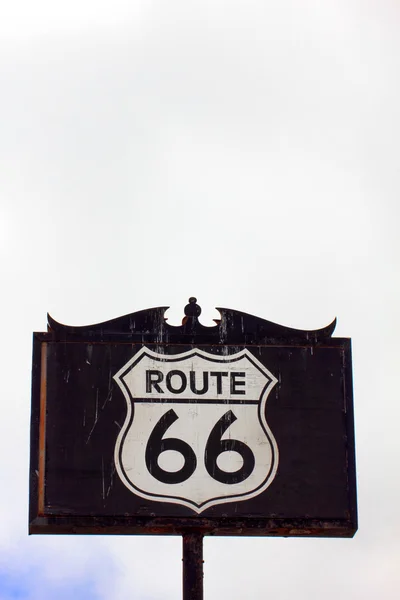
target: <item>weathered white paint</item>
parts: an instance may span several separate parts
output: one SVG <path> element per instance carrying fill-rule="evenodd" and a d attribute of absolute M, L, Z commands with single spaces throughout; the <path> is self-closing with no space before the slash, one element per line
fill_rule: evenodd
<path fill-rule="evenodd" d="M 135 494 L 154 501 L 182 504 L 198 513 L 213 505 L 252 498 L 265 490 L 275 477 L 278 464 L 278 450 L 276 442 L 265 418 L 265 405 L 269 393 L 278 380 L 246 349 L 232 355 L 223 356 L 211 354 L 198 349 L 175 355 L 158 354 L 146 348 L 142 349 L 113 376 L 125 396 L 127 404 L 127 415 L 115 446 L 115 462 L 118 474 L 125 485 Z M 172 409 L 177 417 L 163 435 L 163 439 L 177 438 L 187 443 L 195 453 L 197 461 L 196 469 L 190 477 L 180 483 L 166 483 L 158 480 L 148 471 L 145 458 L 147 441 L 162 417 Z M 236 418 L 222 435 L 221 440 L 230 439 L 239 440 L 248 446 L 253 454 L 255 463 L 251 474 L 242 481 L 229 484 L 218 481 L 210 475 L 206 468 L 204 458 L 206 445 L 212 428 L 230 410 Z M 215 458 L 217 466 L 228 474 L 237 471 L 243 464 L 242 456 L 236 451 L 225 451 Z M 175 472 L 182 468 L 184 461 L 182 453 L 167 449 L 158 456 L 158 465 L 167 472 Z M 197 389 L 201 390 L 204 376 L 208 382 L 208 389 L 202 394 L 195 394 L 190 388 L 190 372 L 194 372 Z M 177 390 L 184 385 L 186 379 L 187 386 L 179 393 L 171 393 L 170 389 Z M 149 372 L 153 372 L 152 382 L 149 386 Z M 179 374 L 167 375 L 172 371 L 179 371 Z M 220 376 L 210 375 L 217 372 L 225 374 Z M 169 391 L 165 383 L 169 376 Z M 158 379 L 158 388 L 154 383 Z"/>

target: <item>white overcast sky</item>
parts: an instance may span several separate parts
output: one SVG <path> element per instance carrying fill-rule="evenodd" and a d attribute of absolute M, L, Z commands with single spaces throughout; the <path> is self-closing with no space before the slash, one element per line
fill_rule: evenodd
<path fill-rule="evenodd" d="M 27 536 L 31 331 L 46 329 L 46 311 L 61 322 L 77 326 L 102 321 L 151 306 L 170 305 L 169 322 L 178 324 L 189 295 L 197 295 L 205 325 L 218 316 L 214 306 L 230 307 L 296 328 L 319 328 L 338 316 L 337 335 L 353 338 L 360 532 L 351 540 L 214 538 L 205 540 L 205 598 L 210 599 L 349 600 L 398 599 L 400 580 L 399 390 L 399 274 L 400 4 L 395 0 L 276 1 L 168 0 L 68 0 L 0 0 L 0 236 L 2 303 L 0 458 L 1 466 L 0 599 L 59 600 L 177 600 L 181 584 L 181 543 L 180 538 Z"/>

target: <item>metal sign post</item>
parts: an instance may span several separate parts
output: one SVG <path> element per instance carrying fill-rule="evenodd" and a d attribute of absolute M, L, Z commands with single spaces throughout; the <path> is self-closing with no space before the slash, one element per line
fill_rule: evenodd
<path fill-rule="evenodd" d="M 48 332 L 34 333 L 32 380 L 30 495 L 29 533 L 136 534 L 183 535 L 183 584 L 185 600 L 202 598 L 202 540 L 204 535 L 289 536 L 352 537 L 357 529 L 351 354 L 351 340 L 332 337 L 336 322 L 316 331 L 294 330 L 236 310 L 219 308 L 221 317 L 213 327 L 203 326 L 198 319 L 201 311 L 195 298 L 190 297 L 181 326 L 170 326 L 164 316 L 166 307 L 148 309 L 88 327 L 64 326 L 48 316 Z"/>
<path fill-rule="evenodd" d="M 183 600 L 203 600 L 203 535 L 200 533 L 187 533 L 182 536 L 183 560 Z"/>

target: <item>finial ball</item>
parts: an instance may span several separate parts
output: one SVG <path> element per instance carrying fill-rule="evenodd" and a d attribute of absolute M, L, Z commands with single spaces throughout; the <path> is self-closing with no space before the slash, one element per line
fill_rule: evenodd
<path fill-rule="evenodd" d="M 199 305 L 197 305 L 197 299 L 194 297 L 190 297 L 189 300 L 189 304 L 186 305 L 184 311 L 185 315 L 191 317 L 198 317 L 201 313 L 201 309 Z"/>

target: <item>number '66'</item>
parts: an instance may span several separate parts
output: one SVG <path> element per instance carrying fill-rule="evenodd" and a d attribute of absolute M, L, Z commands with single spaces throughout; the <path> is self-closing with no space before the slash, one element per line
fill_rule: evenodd
<path fill-rule="evenodd" d="M 150 436 L 146 447 L 145 458 L 147 468 L 154 478 L 163 483 L 170 484 L 177 484 L 186 481 L 194 472 L 197 466 L 197 458 L 191 446 L 183 440 L 176 438 L 162 438 L 171 425 L 179 418 L 172 408 L 163 415 L 155 426 Z M 212 429 L 208 438 L 204 454 L 204 461 L 207 471 L 211 477 L 221 483 L 230 485 L 242 482 L 249 477 L 255 466 L 254 454 L 246 444 L 238 440 L 221 438 L 224 433 L 237 418 L 230 409 L 219 419 Z M 177 471 L 172 472 L 164 470 L 159 466 L 158 461 L 160 454 L 168 450 L 172 450 L 180 453 L 184 459 L 184 465 Z M 243 460 L 243 464 L 237 471 L 231 472 L 223 471 L 217 464 L 217 459 L 220 454 L 229 451 L 239 452 Z"/>

